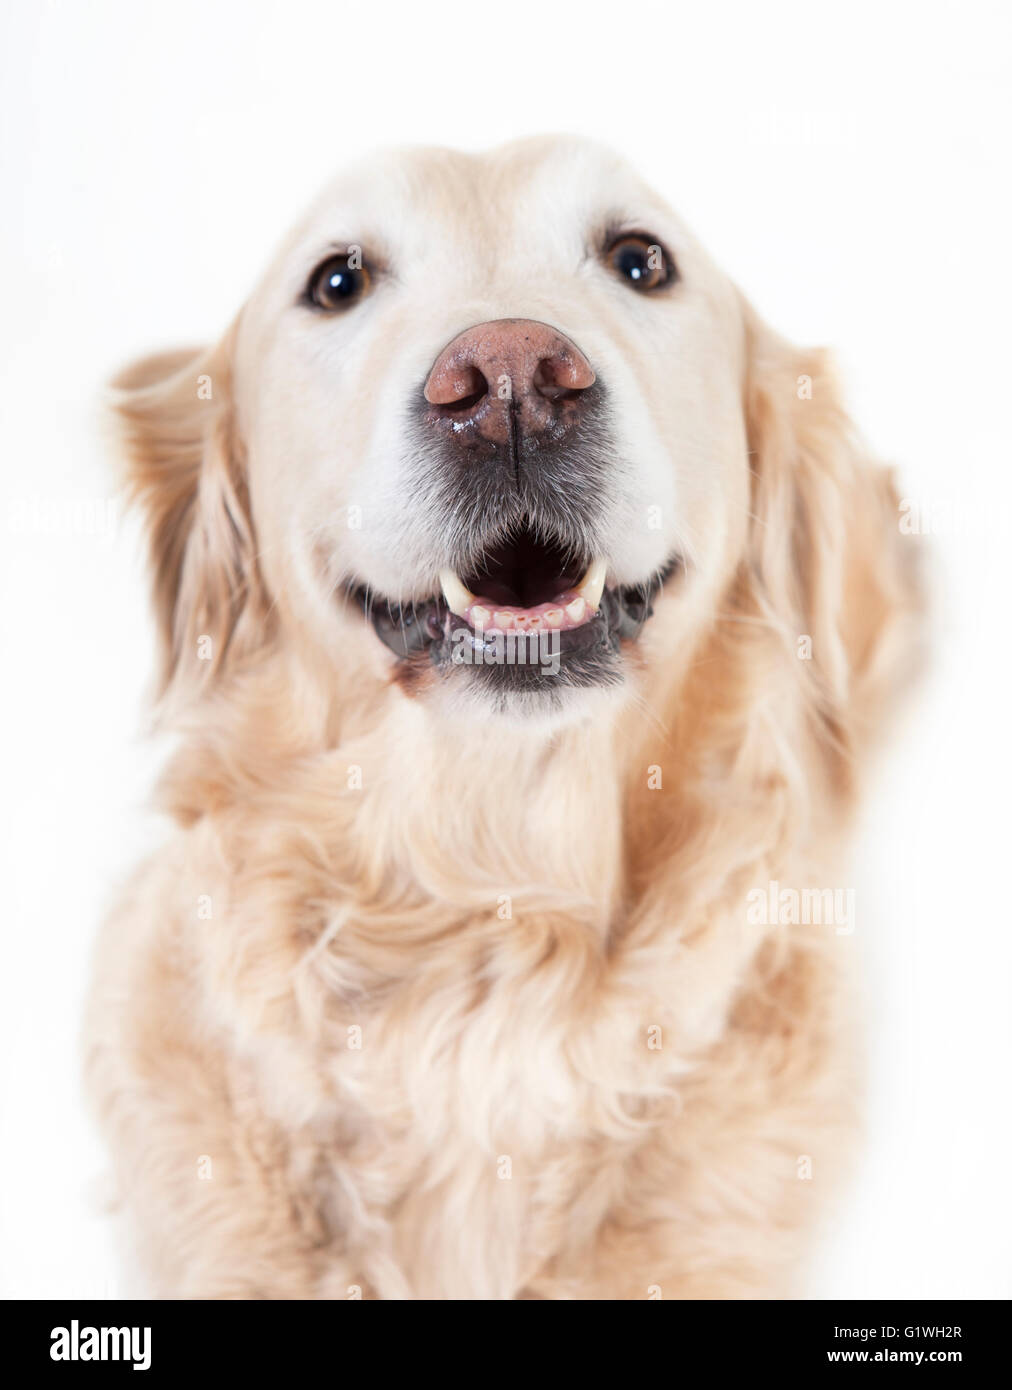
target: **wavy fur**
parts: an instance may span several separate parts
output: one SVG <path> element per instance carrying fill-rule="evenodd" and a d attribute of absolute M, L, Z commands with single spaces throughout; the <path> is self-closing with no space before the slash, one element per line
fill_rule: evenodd
<path fill-rule="evenodd" d="M 750 926 L 745 900 L 756 886 L 830 882 L 868 749 L 915 656 L 920 600 L 890 481 L 856 442 L 824 356 L 791 349 L 740 303 L 751 495 L 748 529 L 714 598 L 664 599 L 641 641 L 635 690 L 582 722 L 527 731 L 433 720 L 421 695 L 362 662 L 344 668 L 286 627 L 259 571 L 244 454 L 233 421 L 229 339 L 213 354 L 214 413 L 194 398 L 195 356 L 151 358 L 117 383 L 134 493 L 146 512 L 166 660 L 164 717 L 178 739 L 160 794 L 174 827 L 164 846 L 135 873 L 103 933 L 88 1021 L 87 1078 L 113 1155 L 140 1270 L 155 1295 L 210 1298 L 569 1298 L 764 1297 L 795 1293 L 816 1213 L 848 1154 L 856 1116 L 854 1051 L 845 977 L 852 944 L 823 927 Z M 213 637 L 214 662 L 199 664 L 187 655 L 201 633 Z M 812 660 L 798 660 L 798 636 L 812 637 Z M 798 1179 L 806 1155 L 815 1180 Z"/>

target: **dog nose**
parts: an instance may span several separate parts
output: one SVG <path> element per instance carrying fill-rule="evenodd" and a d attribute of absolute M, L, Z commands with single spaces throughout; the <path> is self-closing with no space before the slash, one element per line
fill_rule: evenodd
<path fill-rule="evenodd" d="M 586 357 L 573 341 L 548 324 L 528 319 L 500 319 L 473 326 L 450 341 L 434 363 L 424 386 L 424 397 L 439 419 L 452 419 L 457 430 L 466 425 L 489 443 L 502 443 L 514 438 L 514 431 L 530 438 L 550 430 L 556 438 L 574 422 L 597 376 Z"/>

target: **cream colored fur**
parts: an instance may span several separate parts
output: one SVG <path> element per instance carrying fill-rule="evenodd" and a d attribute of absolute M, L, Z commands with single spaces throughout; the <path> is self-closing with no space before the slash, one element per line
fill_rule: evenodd
<path fill-rule="evenodd" d="M 160 795 L 173 827 L 162 848 L 132 876 L 102 934 L 87 1027 L 87 1081 L 109 1143 L 145 1288 L 159 1296 L 211 1298 L 645 1298 L 766 1297 L 805 1292 L 799 1274 L 816 1215 L 848 1155 L 855 1124 L 855 1047 L 845 979 L 854 944 L 825 926 L 761 927 L 747 921 L 747 893 L 772 881 L 799 886 L 847 883 L 840 848 L 864 765 L 893 694 L 914 659 L 919 601 L 890 482 L 856 443 L 824 357 L 785 345 L 713 274 L 728 374 L 726 497 L 742 489 L 699 568 L 702 580 L 666 591 L 629 660 L 635 670 L 623 692 L 590 702 L 570 721 L 531 726 L 447 716 L 427 689 L 405 689 L 359 616 L 343 615 L 346 660 L 336 659 L 280 574 L 292 533 L 271 532 L 270 484 L 258 475 L 267 425 L 243 400 L 244 371 L 268 352 L 259 320 L 238 325 L 210 354 L 174 354 L 138 364 L 117 385 L 134 490 L 148 517 L 166 661 L 165 720 L 179 737 Z M 512 196 L 545 147 L 510 154 Z M 674 458 L 679 445 L 655 383 L 646 389 Z M 214 402 L 199 400 L 194 381 L 210 372 Z M 212 637 L 213 661 L 196 660 L 200 636 Z M 811 637 L 812 658 L 799 659 L 798 637 Z M 293 411 L 291 432 L 312 428 Z"/>

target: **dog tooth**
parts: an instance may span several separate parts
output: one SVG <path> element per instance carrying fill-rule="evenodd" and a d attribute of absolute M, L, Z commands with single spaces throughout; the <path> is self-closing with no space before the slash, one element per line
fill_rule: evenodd
<path fill-rule="evenodd" d="M 583 579 L 577 587 L 576 592 L 585 599 L 588 605 L 596 611 L 599 606 L 604 587 L 607 568 L 607 560 L 603 557 L 596 557 L 592 562 Z"/>
<path fill-rule="evenodd" d="M 577 597 L 565 605 L 565 613 L 573 623 L 577 624 L 581 623 L 584 619 L 586 611 L 586 600 L 582 597 Z"/>
<path fill-rule="evenodd" d="M 459 616 L 465 616 L 467 610 L 476 600 L 476 596 L 469 591 L 452 569 L 443 569 L 439 576 L 443 595 L 451 611 Z"/>

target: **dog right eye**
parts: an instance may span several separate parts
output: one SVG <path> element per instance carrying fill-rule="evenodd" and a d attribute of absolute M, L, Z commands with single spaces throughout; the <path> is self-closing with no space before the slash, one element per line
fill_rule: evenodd
<path fill-rule="evenodd" d="M 371 275 L 362 263 L 360 255 L 356 252 L 337 254 L 329 258 L 316 268 L 310 278 L 305 297 L 307 302 L 320 309 L 331 312 L 350 308 L 364 296 L 371 284 Z"/>

